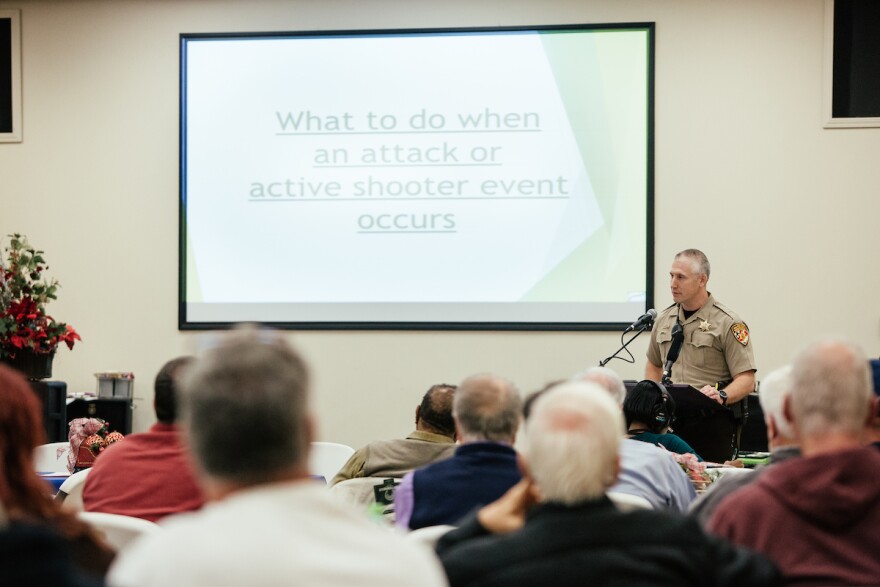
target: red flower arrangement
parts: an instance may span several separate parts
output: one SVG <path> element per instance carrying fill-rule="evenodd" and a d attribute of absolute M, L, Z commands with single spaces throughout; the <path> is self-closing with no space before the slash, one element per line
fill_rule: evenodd
<path fill-rule="evenodd" d="M 10 235 L 10 245 L 4 249 L 5 259 L 0 256 L 0 358 L 14 358 L 19 351 L 25 350 L 38 354 L 52 354 L 62 342 L 72 349 L 76 340 L 81 340 L 79 335 L 71 326 L 57 321 L 44 310 L 48 302 L 57 298 L 56 293 L 60 286 L 57 280 L 45 278 L 44 272 L 48 267 L 43 257 L 43 252 L 32 247 L 25 236 L 14 234 Z"/>

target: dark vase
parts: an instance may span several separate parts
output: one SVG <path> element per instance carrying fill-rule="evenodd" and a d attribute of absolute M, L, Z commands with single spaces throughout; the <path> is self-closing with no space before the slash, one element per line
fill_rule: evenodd
<path fill-rule="evenodd" d="M 15 358 L 4 357 L 0 361 L 21 372 L 30 380 L 36 380 L 47 379 L 52 376 L 52 367 L 55 351 L 48 353 L 36 353 L 28 349 L 16 349 Z"/>

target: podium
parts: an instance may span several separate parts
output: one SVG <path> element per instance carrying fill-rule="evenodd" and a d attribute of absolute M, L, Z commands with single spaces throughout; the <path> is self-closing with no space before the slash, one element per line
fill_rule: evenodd
<path fill-rule="evenodd" d="M 665 386 L 676 405 L 675 420 L 672 427 L 675 434 L 687 442 L 704 461 L 722 463 L 735 457 L 736 441 L 737 423 L 731 409 L 722 405 L 706 396 L 692 386 L 680 384 Z M 635 381 L 625 381 L 628 392 L 638 383 Z"/>
<path fill-rule="evenodd" d="M 678 384 L 665 387 L 676 404 L 675 421 L 673 425 L 674 433 L 689 443 L 705 461 L 722 463 L 735 457 L 737 424 L 731 409 L 718 403 L 691 386 Z"/>

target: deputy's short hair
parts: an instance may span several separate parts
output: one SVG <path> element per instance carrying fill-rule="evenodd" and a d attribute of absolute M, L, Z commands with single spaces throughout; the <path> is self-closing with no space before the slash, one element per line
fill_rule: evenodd
<path fill-rule="evenodd" d="M 709 278 L 711 269 L 709 261 L 706 255 L 698 249 L 690 248 L 679 252 L 675 255 L 675 259 L 682 257 L 688 258 L 692 261 L 695 273 L 700 274 L 705 274 Z"/>

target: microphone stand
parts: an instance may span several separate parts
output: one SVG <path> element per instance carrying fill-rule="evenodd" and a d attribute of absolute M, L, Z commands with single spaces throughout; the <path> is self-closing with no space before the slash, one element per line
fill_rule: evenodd
<path fill-rule="evenodd" d="M 642 326 L 636 330 L 634 335 L 630 338 L 610 356 L 599 362 L 599 366 L 604 367 L 611 359 L 618 358 L 625 361 L 627 360 L 617 356 L 620 352 L 626 349 L 629 354 L 632 358 L 632 354 L 628 351 L 627 346 L 639 336 L 639 335 L 653 326 L 653 322 L 650 322 Z M 627 333 L 625 331 L 621 336 L 621 340 L 623 340 L 623 335 Z M 626 361 L 630 363 L 635 361 Z"/>
<path fill-rule="evenodd" d="M 666 365 L 664 368 L 662 375 L 661 382 L 664 386 L 669 386 L 674 384 L 671 378 L 671 372 L 672 366 L 674 362 L 668 360 Z"/>

